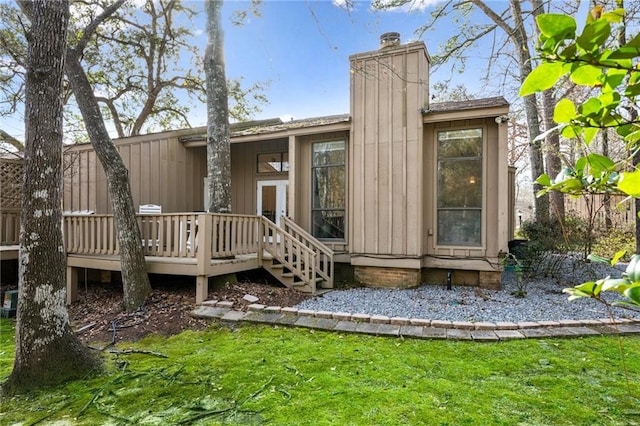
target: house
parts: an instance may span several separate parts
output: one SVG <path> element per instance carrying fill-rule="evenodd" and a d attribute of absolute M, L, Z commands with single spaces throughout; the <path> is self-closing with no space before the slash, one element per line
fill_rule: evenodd
<path fill-rule="evenodd" d="M 331 255 L 338 271 L 347 271 L 357 283 L 370 286 L 411 287 L 423 282 L 500 288 L 503 256 L 514 230 L 514 175 L 507 163 L 507 125 L 509 105 L 502 97 L 459 102 L 429 103 L 429 55 L 423 42 L 401 44 L 397 32 L 382 35 L 380 49 L 351 56 L 350 114 L 290 121 L 266 120 L 232 125 L 231 146 L 232 209 L 235 214 L 269 219 L 269 232 L 258 240 L 283 236 L 297 235 L 302 245 L 316 244 Z M 190 218 L 163 234 L 180 236 L 179 250 L 194 246 L 184 230 L 198 222 L 194 212 L 202 212 L 206 203 L 206 128 L 193 128 L 119 139 L 114 141 L 128 169 L 135 205 L 161 205 L 162 215 L 190 212 Z M 98 217 L 111 213 L 105 176 L 90 144 L 73 146 L 65 152 L 64 205 L 65 211 L 91 211 Z M 160 216 L 146 223 L 148 227 L 165 219 Z M 80 268 L 85 260 L 81 259 L 71 265 Z M 162 231 L 154 231 L 156 241 Z"/>
<path fill-rule="evenodd" d="M 17 247 L 19 240 L 19 224 L 21 208 L 22 194 L 22 185 L 23 161 L 21 157 L 16 154 L 6 153 L 0 156 L 0 249 L 0 260 L 12 260 L 17 259 Z"/>

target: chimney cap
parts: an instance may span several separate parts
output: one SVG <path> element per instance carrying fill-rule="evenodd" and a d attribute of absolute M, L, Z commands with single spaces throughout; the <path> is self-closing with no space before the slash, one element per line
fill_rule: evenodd
<path fill-rule="evenodd" d="M 400 34 L 397 32 L 386 32 L 388 33 L 383 33 L 380 37 L 380 47 L 382 48 L 401 45 L 400 44 Z"/>

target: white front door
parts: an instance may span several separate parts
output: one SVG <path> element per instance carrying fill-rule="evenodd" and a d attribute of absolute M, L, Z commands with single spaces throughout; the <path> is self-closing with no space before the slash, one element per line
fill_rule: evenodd
<path fill-rule="evenodd" d="M 287 215 L 288 180 L 275 180 L 271 181 L 257 181 L 257 215 L 262 215 L 278 225 L 280 225 L 280 218 Z"/>

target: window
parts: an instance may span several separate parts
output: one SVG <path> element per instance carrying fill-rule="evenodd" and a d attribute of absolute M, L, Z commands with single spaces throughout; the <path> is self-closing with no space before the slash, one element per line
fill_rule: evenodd
<path fill-rule="evenodd" d="M 312 233 L 316 238 L 331 239 L 344 239 L 345 227 L 345 141 L 334 141 L 330 142 L 313 143 L 312 156 Z"/>
<path fill-rule="evenodd" d="M 288 152 L 278 153 L 258 154 L 257 163 L 257 169 L 258 173 L 275 173 L 286 172 L 289 170 L 288 159 Z"/>
<path fill-rule="evenodd" d="M 482 220 L 483 138 L 483 129 L 466 129 L 462 130 L 439 131 L 437 138 L 437 243 L 441 245 L 462 246 L 482 246 L 481 224 Z"/>

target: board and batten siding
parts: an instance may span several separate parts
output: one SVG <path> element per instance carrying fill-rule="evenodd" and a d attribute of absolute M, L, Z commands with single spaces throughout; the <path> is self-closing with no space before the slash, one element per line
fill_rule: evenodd
<path fill-rule="evenodd" d="M 428 91 L 429 58 L 423 43 L 418 42 L 351 56 L 351 101 L 352 129 L 348 163 L 351 186 L 349 204 L 349 220 L 350 250 L 356 255 L 389 255 L 417 257 L 422 255 L 423 216 L 422 212 L 424 177 L 422 162 L 423 155 L 422 108 L 426 106 Z"/>
<path fill-rule="evenodd" d="M 203 179 L 206 174 L 206 157 L 203 150 L 185 148 L 178 140 L 176 131 L 121 139 L 114 142 L 128 170 L 133 200 L 136 211 L 141 204 L 155 204 L 161 206 L 163 213 L 203 210 Z M 110 214 L 111 210 L 105 174 L 90 143 L 66 148 L 65 157 L 63 211 L 92 211 L 98 214 Z"/>
<path fill-rule="evenodd" d="M 256 215 L 257 211 L 257 182 L 260 180 L 287 180 L 288 176 L 288 172 L 274 173 L 258 173 L 257 168 L 257 160 L 259 154 L 277 153 L 287 153 L 289 150 L 289 142 L 287 138 L 252 142 L 236 143 L 231 143 L 231 168 L 232 190 L 232 213 Z"/>

